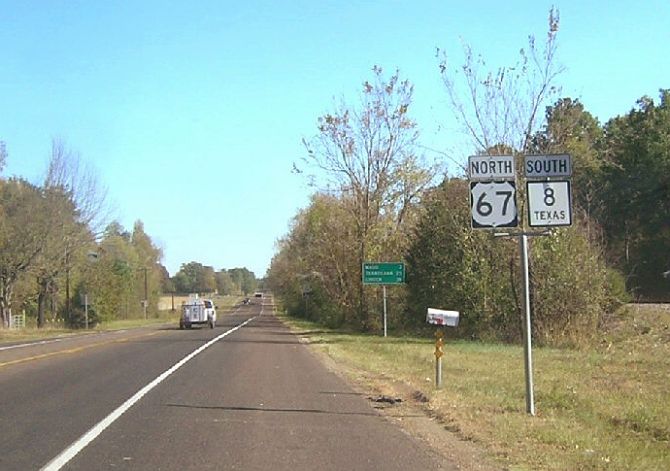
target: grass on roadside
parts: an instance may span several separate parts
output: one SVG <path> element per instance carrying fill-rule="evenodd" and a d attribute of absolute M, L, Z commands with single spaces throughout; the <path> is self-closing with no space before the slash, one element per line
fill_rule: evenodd
<path fill-rule="evenodd" d="M 0 329 L 0 343 L 9 343 L 29 341 L 58 337 L 76 334 L 80 334 L 113 330 L 136 328 L 148 325 L 163 324 L 168 322 L 172 322 L 176 323 L 178 314 L 174 314 L 167 311 L 163 311 L 157 316 L 153 316 L 147 319 L 119 319 L 101 323 L 87 330 L 66 328 L 61 325 L 48 325 L 43 328 L 37 328 L 34 319 L 29 320 L 27 327 L 20 329 Z"/>
<path fill-rule="evenodd" d="M 90 332 L 137 328 L 148 325 L 171 323 L 178 324 L 180 309 L 177 304 L 175 311 L 166 310 L 150 315 L 148 319 L 141 318 L 125 319 L 117 319 L 101 323 L 87 331 L 80 329 L 72 329 L 66 328 L 61 325 L 51 325 L 38 329 L 34 318 L 27 319 L 27 327 L 22 329 L 0 329 L 0 343 L 7 343 L 24 342 Z M 238 296 L 213 296 L 213 300 L 220 316 L 239 303 L 242 298 Z"/>
<path fill-rule="evenodd" d="M 172 323 L 177 324 L 179 315 L 177 312 L 173 313 L 169 311 L 163 311 L 158 316 L 145 319 L 141 318 L 137 319 L 121 319 L 104 322 L 97 326 L 94 330 L 113 330 L 137 328 L 150 325 L 156 325 L 168 323 Z"/>
<path fill-rule="evenodd" d="M 0 344 L 5 343 L 11 343 L 58 337 L 71 334 L 77 332 L 77 330 L 68 329 L 60 327 L 47 327 L 40 329 L 30 326 L 23 329 L 0 329 Z"/>
<path fill-rule="evenodd" d="M 443 389 L 436 390 L 434 384 L 434 338 L 397 338 L 335 332 L 302 321 L 288 320 L 305 337 L 335 360 L 355 369 L 378 383 L 400 381 L 423 393 L 429 400 L 426 407 L 443 422 L 446 428 L 481 445 L 506 468 L 513 470 L 571 470 L 575 469 L 642 470 L 670 470 L 670 311 L 635 312 L 630 310 L 622 312 L 603 336 L 601 345 L 588 350 L 537 348 L 533 350 L 536 418 L 525 414 L 525 392 L 523 350 L 520 346 L 466 342 L 446 342 L 443 360 Z"/>
<path fill-rule="evenodd" d="M 116 319 L 102 323 L 86 331 L 82 329 L 71 329 L 58 325 L 49 325 L 38 330 L 34 317 L 26 319 L 27 326 L 22 329 L 0 329 L 0 344 L 5 343 L 28 342 L 35 340 L 45 339 L 89 332 L 99 332 L 108 330 L 131 329 L 148 325 L 171 323 L 177 324 L 179 319 L 180 311 L 178 307 L 173 311 L 160 311 L 156 314 L 151 315 L 148 319 L 139 318 L 131 319 Z M 215 296 L 213 299 L 220 316 L 238 303 L 242 298 L 238 296 Z"/>

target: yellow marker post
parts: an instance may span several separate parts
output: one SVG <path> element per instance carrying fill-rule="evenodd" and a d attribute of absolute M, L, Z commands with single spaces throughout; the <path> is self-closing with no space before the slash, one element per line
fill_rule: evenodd
<path fill-rule="evenodd" d="M 444 343 L 443 339 L 444 337 L 444 333 L 442 329 L 438 329 L 435 334 L 436 338 L 435 352 L 436 362 L 436 386 L 438 389 L 442 387 L 442 356 L 444 355 L 443 348 Z"/>
<path fill-rule="evenodd" d="M 442 361 L 444 341 L 444 332 L 441 326 L 457 327 L 459 319 L 459 311 L 450 311 L 433 308 L 428 308 L 426 319 L 427 323 L 438 326 L 438 329 L 435 334 L 436 338 L 436 346 L 435 350 L 436 364 L 436 387 L 439 389 L 442 385 Z"/>

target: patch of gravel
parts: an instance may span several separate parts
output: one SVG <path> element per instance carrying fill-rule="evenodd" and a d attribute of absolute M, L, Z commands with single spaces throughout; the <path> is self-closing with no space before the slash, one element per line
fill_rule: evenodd
<path fill-rule="evenodd" d="M 626 305 L 626 308 L 631 310 L 634 312 L 646 312 L 653 311 L 670 312 L 670 303 L 630 303 Z"/>

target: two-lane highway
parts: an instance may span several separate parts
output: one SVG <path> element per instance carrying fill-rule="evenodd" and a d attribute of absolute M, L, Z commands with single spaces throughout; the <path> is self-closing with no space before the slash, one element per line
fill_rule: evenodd
<path fill-rule="evenodd" d="M 295 336 L 276 319 L 270 306 L 258 304 L 239 307 L 228 313 L 219 313 L 218 327 L 179 331 L 176 327 L 144 329 L 93 336 L 0 351 L 0 389 L 4 398 L 0 418 L 1 443 L 0 470 L 52 469 L 90 470 L 109 469 L 183 470 L 188 469 L 436 469 L 446 465 L 433 452 L 389 423 L 337 376 L 327 371 Z"/>

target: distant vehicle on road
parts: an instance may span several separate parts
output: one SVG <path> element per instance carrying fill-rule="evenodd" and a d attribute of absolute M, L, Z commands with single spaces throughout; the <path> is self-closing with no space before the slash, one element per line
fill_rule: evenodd
<path fill-rule="evenodd" d="M 202 299 L 195 296 L 182 304 L 182 313 L 179 324 L 180 329 L 190 328 L 194 325 L 200 325 L 207 324 L 212 329 L 216 324 L 216 309 L 214 303 L 209 299 Z"/>
<path fill-rule="evenodd" d="M 254 295 L 254 297 L 261 298 L 263 297 L 263 293 L 261 292 L 256 292 Z"/>

